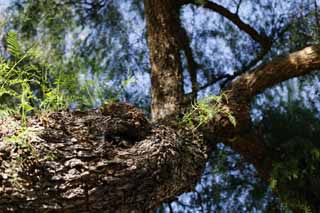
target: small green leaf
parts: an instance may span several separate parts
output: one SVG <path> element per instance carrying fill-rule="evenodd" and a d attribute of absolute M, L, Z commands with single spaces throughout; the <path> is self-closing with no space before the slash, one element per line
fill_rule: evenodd
<path fill-rule="evenodd" d="M 273 178 L 272 178 L 270 182 L 270 187 L 271 189 L 275 189 L 277 184 L 277 180 Z"/>
<path fill-rule="evenodd" d="M 20 58 L 21 54 L 22 56 L 22 51 L 20 45 L 18 41 L 18 36 L 17 32 L 11 31 L 9 33 L 8 31 L 7 38 L 8 50 L 10 54 L 14 56 L 16 58 Z"/>

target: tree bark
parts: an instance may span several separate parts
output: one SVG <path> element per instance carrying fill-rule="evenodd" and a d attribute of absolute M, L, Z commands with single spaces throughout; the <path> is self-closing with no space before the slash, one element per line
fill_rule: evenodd
<path fill-rule="evenodd" d="M 144 0 L 147 25 L 147 39 L 148 43 L 151 67 L 151 82 L 152 90 L 151 88 L 152 101 L 151 105 L 152 119 L 153 121 L 164 118 L 170 114 L 174 114 L 180 111 L 183 100 L 183 76 L 180 58 L 180 43 L 179 39 L 176 35 L 179 28 L 180 30 L 180 11 L 179 13 L 180 6 L 176 1 L 168 0 Z"/>
<path fill-rule="evenodd" d="M 244 74 L 234 81 L 228 89 L 232 91 L 234 97 L 240 97 L 248 100 L 252 98 L 266 89 L 291 78 L 305 75 L 314 70 L 319 69 L 320 59 L 319 57 L 320 53 L 320 45 L 314 45 L 295 52 L 288 55 L 284 57 L 280 57 L 266 64 L 259 67 L 252 72 Z"/>
<path fill-rule="evenodd" d="M 171 126 L 164 126 L 160 124 L 150 124 L 141 112 L 127 104 L 110 104 L 101 109 L 84 112 L 63 112 L 53 113 L 39 117 L 29 118 L 27 131 L 22 131 L 19 119 L 13 117 L 0 120 L 0 211 L 45 212 L 138 212 L 148 211 L 184 192 L 192 190 L 203 170 L 212 142 L 220 138 L 226 145 L 230 145 L 256 167 L 261 176 L 268 177 L 272 167 L 268 158 L 268 153 L 262 142 L 249 135 L 250 126 L 249 105 L 251 97 L 262 91 L 262 85 L 268 87 L 288 78 L 302 75 L 320 68 L 320 46 L 312 46 L 269 63 L 253 73 L 244 75 L 235 80 L 230 87 L 229 100 L 225 103 L 237 120 L 237 125 L 234 129 L 225 114 L 219 115 L 212 121 L 202 127 L 203 135 L 192 131 L 187 127 Z M 262 72 L 266 72 L 266 78 L 262 77 Z"/>
<path fill-rule="evenodd" d="M 269 179 L 272 166 L 272 162 L 268 155 L 268 150 L 260 137 L 253 133 L 251 128 L 250 105 L 253 97 L 267 89 L 279 83 L 294 77 L 298 77 L 320 69 L 320 45 L 314 45 L 290 54 L 286 56 L 277 58 L 268 63 L 261 66 L 252 72 L 243 74 L 232 82 L 226 91 L 228 91 L 229 97 L 228 107 L 237 120 L 238 126 L 231 131 L 226 134 L 222 135 L 225 139 L 236 134 L 237 138 L 232 142 L 229 140 L 224 140 L 226 144 L 232 147 L 236 151 L 242 154 L 242 156 L 255 166 L 261 176 L 267 179 Z M 225 117 L 225 123 L 220 127 L 222 128 L 232 130 L 230 125 Z M 226 132 L 225 130 L 221 130 L 218 132 Z M 208 130 L 211 127 L 207 127 Z"/>
<path fill-rule="evenodd" d="M 221 139 L 256 167 L 261 176 L 268 177 L 271 166 L 268 159 L 268 152 L 262 142 L 247 135 L 251 132 L 250 105 L 252 97 L 267 88 L 290 78 L 303 75 L 320 68 L 320 46 L 312 46 L 283 58 L 277 59 L 251 73 L 244 74 L 233 81 L 228 89 L 228 99 L 223 103 L 237 121 L 236 128 L 231 124 L 227 115 L 221 113 L 212 120 L 201 127 L 201 132 L 194 132 L 190 128 L 177 125 L 163 125 L 159 122 L 149 123 L 142 113 L 128 104 L 110 104 L 100 109 L 83 112 L 59 112 L 37 117 L 29 117 L 27 129 L 22 129 L 20 119 L 12 117 L 0 120 L 0 211 L 51 212 L 144 212 L 153 210 L 163 202 L 171 199 L 184 192 L 192 190 L 202 173 L 210 149 L 217 139 Z M 147 20 L 148 42 L 151 66 L 152 120 L 158 121 L 181 110 L 183 99 L 183 78 L 180 57 L 179 39 L 175 34 L 180 25 L 178 1 L 166 0 L 144 0 Z M 263 38 L 240 20 L 237 16 L 230 14 L 218 5 L 214 4 L 216 10 L 223 14 L 258 41 Z"/>
<path fill-rule="evenodd" d="M 52 113 L 46 116 L 30 118 L 25 132 L 26 137 L 18 136 L 18 139 L 8 142 L 20 129 L 20 120 L 11 118 L 1 120 L 0 155 L 0 210 L 20 212 L 144 212 L 151 211 L 165 201 L 193 188 L 200 177 L 207 159 L 207 149 L 200 134 L 195 134 L 186 128 L 176 129 L 167 126 L 157 125 L 152 125 L 145 119 L 143 114 L 130 105 L 124 104 L 110 104 L 101 109 L 84 112 L 68 112 Z"/>

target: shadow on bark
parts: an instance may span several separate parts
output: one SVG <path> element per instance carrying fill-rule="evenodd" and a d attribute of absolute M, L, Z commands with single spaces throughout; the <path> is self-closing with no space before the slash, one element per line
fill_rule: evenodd
<path fill-rule="evenodd" d="M 132 106 L 127 104 L 110 104 L 100 109 L 83 112 L 58 112 L 30 118 L 26 130 L 21 129 L 19 118 L 9 117 L 0 121 L 0 211 L 47 212 L 136 212 L 148 211 L 158 206 L 163 202 L 181 193 L 192 190 L 202 173 L 207 157 L 207 151 L 201 135 L 193 133 L 184 127 L 178 130 L 167 126 L 149 123 L 142 113 Z"/>

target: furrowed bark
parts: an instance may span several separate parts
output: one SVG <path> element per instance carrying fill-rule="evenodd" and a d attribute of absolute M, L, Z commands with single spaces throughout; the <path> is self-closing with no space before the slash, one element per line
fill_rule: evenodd
<path fill-rule="evenodd" d="M 200 134 L 196 135 L 186 129 L 173 129 L 167 126 L 157 125 L 152 125 L 144 118 L 143 114 L 130 105 L 124 104 L 112 104 L 103 109 L 84 112 L 66 112 L 54 113 L 38 118 L 30 118 L 28 124 L 28 131 L 26 141 L 30 146 L 19 146 L 22 142 L 5 142 L 16 132 L 13 127 L 19 129 L 20 121 L 16 119 L 1 120 L 0 155 L 0 211 L 29 212 L 144 212 L 151 211 L 165 201 L 172 198 L 181 193 L 192 190 L 202 173 L 207 157 L 207 151 Z"/>
<path fill-rule="evenodd" d="M 21 124 L 18 118 L 8 118 L 0 121 L 0 211 L 31 212 L 144 212 L 151 211 L 165 201 L 172 199 L 182 193 L 193 189 L 203 170 L 208 154 L 216 139 L 221 139 L 225 144 L 230 146 L 256 167 L 261 176 L 268 177 L 271 165 L 263 163 L 268 159 L 268 151 L 256 137 L 251 138 L 250 100 L 257 94 L 267 88 L 290 78 L 303 75 L 320 68 L 320 46 L 312 46 L 283 58 L 275 60 L 251 73 L 245 74 L 234 80 L 228 90 L 228 100 L 224 104 L 237 120 L 237 126 L 233 127 L 226 115 L 220 114 L 201 128 L 202 133 L 194 133 L 190 129 L 149 123 L 142 114 L 130 105 L 122 104 L 113 104 L 101 109 L 84 112 L 60 112 L 29 119 L 27 131 L 18 128 Z M 194 3 L 194 1 L 150 0 L 144 0 L 147 25 L 147 38 L 150 55 L 152 96 L 152 120 L 157 121 L 180 111 L 183 99 L 183 79 L 180 55 L 181 45 L 176 30 L 180 28 L 179 10 L 182 3 Z M 207 1 L 203 6 L 224 16 L 249 35 L 265 49 L 270 48 L 270 41 L 265 35 L 261 34 L 240 19 L 238 15 L 215 3 Z"/>
<path fill-rule="evenodd" d="M 0 211 L 47 212 L 137 212 L 148 211 L 184 192 L 191 190 L 202 173 L 208 154 L 216 139 L 221 139 L 225 144 L 230 146 L 256 167 L 259 174 L 265 178 L 269 177 L 272 165 L 268 155 L 268 151 L 261 141 L 250 132 L 250 101 L 253 96 L 270 86 L 292 77 L 303 75 L 320 68 L 320 55 L 319 46 L 311 46 L 269 63 L 254 72 L 241 76 L 233 82 L 228 91 L 229 97 L 225 104 L 237 120 L 237 126 L 233 127 L 226 115 L 220 114 L 213 120 L 201 128 L 203 135 L 199 133 L 194 134 L 191 129 L 166 126 L 158 124 L 150 124 L 141 113 L 131 106 L 126 104 L 114 104 L 108 105 L 101 109 L 84 112 L 64 112 L 52 113 L 46 116 L 29 118 L 27 132 L 20 130 L 20 137 L 12 138 L 20 127 L 20 121 L 15 118 L 8 118 L 0 121 Z"/>

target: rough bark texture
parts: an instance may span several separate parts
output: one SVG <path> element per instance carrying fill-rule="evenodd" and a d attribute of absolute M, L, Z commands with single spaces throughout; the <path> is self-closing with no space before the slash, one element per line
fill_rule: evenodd
<path fill-rule="evenodd" d="M 100 109 L 83 112 L 60 112 L 29 118 L 27 128 L 23 131 L 19 118 L 9 118 L 0 120 L 0 211 L 35 212 L 146 212 L 184 192 L 192 190 L 202 173 L 208 154 L 216 139 L 221 139 L 256 167 L 261 176 L 268 178 L 271 166 L 266 148 L 256 137 L 251 137 L 250 102 L 253 96 L 267 88 L 290 78 L 303 75 L 320 68 L 320 46 L 312 46 L 270 63 L 259 68 L 253 72 L 242 75 L 233 81 L 228 89 L 228 100 L 224 104 L 236 119 L 237 126 L 233 127 L 226 114 L 220 114 L 203 126 L 200 133 L 196 133 L 185 127 L 156 124 L 150 124 L 143 114 L 128 104 L 111 104 Z M 181 44 L 175 30 L 180 29 L 179 8 L 182 3 L 192 3 L 196 1 L 144 0 L 147 20 L 148 42 L 152 74 L 152 120 L 158 121 L 180 111 L 183 97 L 183 80 L 180 56 Z M 265 48 L 270 45 L 268 39 L 243 22 L 236 14 L 232 14 L 221 6 L 208 1 L 204 6 L 221 14 L 230 20 Z M 194 75 L 194 90 L 196 80 Z"/>
<path fill-rule="evenodd" d="M 1 120 L 0 155 L 0 211 L 36 212 L 145 212 L 153 209 L 165 201 L 193 188 L 202 172 L 207 158 L 207 151 L 201 136 L 192 133 L 185 128 L 174 130 L 167 126 L 149 124 L 143 114 L 130 105 L 124 104 L 111 104 L 102 109 L 85 112 L 63 112 L 53 113 L 39 118 L 35 117 L 29 119 L 27 132 L 25 137 L 20 136 L 17 140 L 8 142 L 20 127 L 20 120 L 11 118 Z"/>
<path fill-rule="evenodd" d="M 225 103 L 237 120 L 237 128 L 232 127 L 226 115 L 221 114 L 202 128 L 204 136 L 199 133 L 196 134 L 187 128 L 165 126 L 158 124 L 150 124 L 141 112 L 126 104 L 110 104 L 101 109 L 84 112 L 60 112 L 29 118 L 27 131 L 20 130 L 20 122 L 18 118 L 9 118 L 0 120 L 0 211 L 44 212 L 48 211 L 61 212 L 139 212 L 148 211 L 156 207 L 161 203 L 193 188 L 201 174 L 207 158 L 207 154 L 213 144 L 203 143 L 204 139 L 209 142 L 219 138 L 236 150 L 247 160 L 255 165 L 260 175 L 268 178 L 271 166 L 267 151 L 261 142 L 248 133 L 250 123 L 249 108 L 250 97 L 263 89 L 261 85 L 268 87 L 288 78 L 301 75 L 320 67 L 320 56 L 319 47 L 313 46 L 297 52 L 262 67 L 254 73 L 247 74 L 237 79 L 231 86 L 229 101 Z M 266 78 L 261 77 L 263 69 L 266 74 Z"/>
<path fill-rule="evenodd" d="M 183 99 L 183 76 L 180 58 L 180 42 L 178 36 L 173 36 L 178 33 L 177 31 L 180 27 L 179 6 L 176 1 L 168 0 L 145 0 L 145 10 L 147 22 L 147 30 L 148 34 L 147 38 L 152 72 L 151 76 L 152 92 L 151 90 L 152 100 L 151 106 L 152 116 L 152 120 L 160 119 L 177 112 L 180 110 Z"/>

